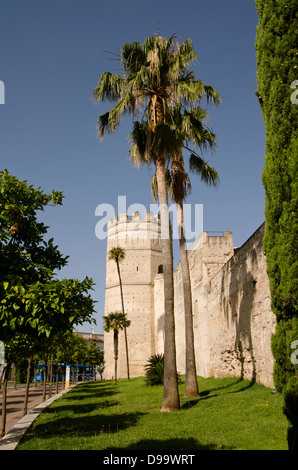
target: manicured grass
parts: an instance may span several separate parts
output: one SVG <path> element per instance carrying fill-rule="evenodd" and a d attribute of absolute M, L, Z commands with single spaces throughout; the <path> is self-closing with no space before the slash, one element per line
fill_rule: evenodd
<path fill-rule="evenodd" d="M 184 384 L 179 386 L 181 401 L 181 411 L 173 413 L 160 413 L 163 389 L 161 385 L 152 387 L 145 385 L 143 377 L 129 380 L 119 380 L 117 384 L 111 381 L 95 382 L 81 384 L 55 402 L 38 417 L 17 449 L 52 450 L 129 450 L 222 450 L 226 449 L 251 450 L 287 450 L 287 421 L 282 412 L 282 397 L 264 386 L 235 378 L 217 379 L 212 378 L 208 379 L 199 378 L 200 398 L 183 398 Z"/>

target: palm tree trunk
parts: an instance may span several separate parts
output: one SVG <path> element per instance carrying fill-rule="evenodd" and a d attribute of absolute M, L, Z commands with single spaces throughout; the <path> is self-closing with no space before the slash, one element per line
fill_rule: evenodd
<path fill-rule="evenodd" d="M 162 408 L 161 411 L 166 412 L 177 411 L 180 407 L 177 378 L 176 355 L 175 333 L 174 308 L 173 264 L 172 243 L 172 237 L 170 233 L 170 220 L 169 216 L 167 192 L 165 177 L 165 168 L 164 161 L 158 158 L 155 162 L 158 191 L 160 207 L 161 223 L 161 241 L 163 261 L 164 285 L 165 330 L 164 359 L 164 384 Z"/>
<path fill-rule="evenodd" d="M 114 332 L 114 350 L 115 368 L 115 382 L 117 382 L 117 370 L 118 352 L 118 331 L 115 327 Z"/>
<path fill-rule="evenodd" d="M 121 296 L 122 310 L 123 314 L 125 314 L 124 305 L 124 301 L 123 294 L 121 277 L 120 272 L 119 261 L 116 262 L 117 266 L 118 276 L 119 280 L 120 292 Z M 127 378 L 130 379 L 129 364 L 128 350 L 127 331 L 125 326 L 124 328 L 125 342 L 126 354 L 127 372 Z"/>
<path fill-rule="evenodd" d="M 12 362 L 8 362 L 5 369 L 4 379 L 3 383 L 2 398 L 2 412 L 1 423 L 0 438 L 4 437 L 5 433 L 6 421 L 6 410 L 7 390 L 7 386 L 9 374 Z"/>
<path fill-rule="evenodd" d="M 179 240 L 180 258 L 183 282 L 184 305 L 185 315 L 185 376 L 185 396 L 192 396 L 194 397 L 199 396 L 199 392 L 197 380 L 195 356 L 193 323 L 192 300 L 190 275 L 187 251 L 185 233 L 183 207 L 183 200 L 179 200 L 177 203 L 177 219 L 179 231 Z"/>
<path fill-rule="evenodd" d="M 23 415 L 23 417 L 27 414 L 28 410 L 29 389 L 30 385 L 30 380 L 31 364 L 32 358 L 31 356 L 28 360 L 27 374 L 26 385 L 24 402 Z"/>

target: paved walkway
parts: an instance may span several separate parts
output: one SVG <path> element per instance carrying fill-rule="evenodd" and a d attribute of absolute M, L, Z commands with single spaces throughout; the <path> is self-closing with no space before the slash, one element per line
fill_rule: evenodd
<path fill-rule="evenodd" d="M 0 441 L 0 450 L 14 450 L 18 443 L 32 423 L 41 412 L 55 400 L 75 386 L 76 385 L 71 386 L 67 389 L 63 388 L 62 384 L 59 384 L 58 393 L 56 393 L 56 386 L 52 386 L 52 395 L 49 399 L 49 385 L 47 388 L 46 401 L 43 401 L 43 386 L 32 387 L 31 385 L 30 389 L 27 414 L 22 418 L 25 393 L 25 387 L 18 387 L 17 389 L 9 388 L 7 391 L 7 410 L 5 436 Z M 2 404 L 2 389 L 0 392 L 0 399 Z M 0 416 L 1 418 L 2 411 L 1 409 Z"/>
<path fill-rule="evenodd" d="M 20 387 L 20 385 L 17 389 L 9 388 L 7 390 L 6 425 L 5 432 L 8 433 L 11 428 L 22 418 L 23 412 L 24 401 L 25 393 L 25 386 Z M 35 386 L 30 386 L 29 398 L 28 403 L 28 413 L 41 403 L 42 403 L 43 391 L 43 387 L 41 386 L 33 387 Z M 2 388 L 0 391 L 0 418 L 2 414 Z M 55 383 L 52 387 L 52 396 L 56 395 L 56 386 Z M 47 390 L 46 401 L 49 397 L 49 386 L 47 386 Z M 62 389 L 62 384 L 59 384 L 59 393 Z"/>

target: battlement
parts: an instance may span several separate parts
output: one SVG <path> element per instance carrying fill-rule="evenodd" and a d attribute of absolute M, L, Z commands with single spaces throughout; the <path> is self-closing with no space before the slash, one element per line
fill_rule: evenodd
<path fill-rule="evenodd" d="M 143 218 L 142 219 L 142 214 L 139 212 L 135 212 L 130 216 L 126 213 L 122 213 L 108 220 L 108 228 L 120 223 L 142 222 L 144 222 L 153 221 L 158 223 L 160 219 L 160 215 L 158 214 L 154 214 L 151 212 L 147 212 L 145 213 Z"/>
<path fill-rule="evenodd" d="M 118 239 L 123 241 L 136 240 L 152 240 L 158 243 L 160 236 L 160 218 L 159 214 L 154 214 L 150 212 L 145 212 L 143 219 L 141 213 L 135 212 L 130 216 L 126 213 L 121 213 L 108 221 L 108 241 Z"/>

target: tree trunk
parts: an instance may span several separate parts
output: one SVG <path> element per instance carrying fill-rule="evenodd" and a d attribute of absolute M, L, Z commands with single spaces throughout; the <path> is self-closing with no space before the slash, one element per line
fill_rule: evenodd
<path fill-rule="evenodd" d="M 27 414 L 28 410 L 29 389 L 30 385 L 30 380 L 31 364 L 32 358 L 31 356 L 28 360 L 27 374 L 26 385 L 24 402 L 23 415 L 23 417 Z"/>
<path fill-rule="evenodd" d="M 17 387 L 17 383 L 16 370 L 16 363 L 14 363 L 13 366 L 14 382 L 14 388 L 16 391 Z"/>
<path fill-rule="evenodd" d="M 46 360 L 44 366 L 43 383 L 43 401 L 47 400 L 46 399 L 46 387 L 47 371 L 47 362 Z"/>
<path fill-rule="evenodd" d="M 177 219 L 179 234 L 179 240 L 180 258 L 183 283 L 184 306 L 185 314 L 185 380 L 185 397 L 190 396 L 194 397 L 199 396 L 199 392 L 197 380 L 194 341 L 193 318 L 192 304 L 191 285 L 189 266 L 185 235 L 183 207 L 183 200 L 179 200 L 177 203 Z"/>
<path fill-rule="evenodd" d="M 74 385 L 75 381 L 75 367 L 73 363 L 72 368 L 72 385 Z"/>
<path fill-rule="evenodd" d="M 53 353 L 51 356 L 49 371 L 49 383 L 48 398 L 51 398 L 52 394 L 52 386 L 53 370 Z"/>
<path fill-rule="evenodd" d="M 118 352 L 118 330 L 116 329 L 114 329 L 114 350 L 115 368 L 115 382 L 117 382 L 117 370 Z"/>
<path fill-rule="evenodd" d="M 2 416 L 1 423 L 0 438 L 4 437 L 5 433 L 6 421 L 6 409 L 7 389 L 7 384 L 10 370 L 12 362 L 8 362 L 5 369 L 4 379 L 3 383 L 2 398 Z"/>
<path fill-rule="evenodd" d="M 165 333 L 164 356 L 164 386 L 162 407 L 161 411 L 166 412 L 177 411 L 180 407 L 177 378 L 176 355 L 175 330 L 174 313 L 174 297 L 173 272 L 172 236 L 170 232 L 170 220 L 169 216 L 167 192 L 165 177 L 165 166 L 163 161 L 157 159 L 155 163 L 160 208 L 161 224 L 161 240 L 164 280 L 164 298 L 165 320 Z"/>
<path fill-rule="evenodd" d="M 121 277 L 120 272 L 119 262 L 118 261 L 116 262 L 117 266 L 118 276 L 119 280 L 120 290 L 121 297 L 122 309 L 123 314 L 125 314 L 124 305 L 124 301 L 123 294 Z M 128 350 L 127 331 L 126 327 L 124 327 L 125 342 L 126 352 L 127 373 L 127 378 L 130 379 L 129 364 Z"/>
<path fill-rule="evenodd" d="M 37 387 L 37 382 L 36 378 L 37 372 L 36 362 L 34 362 L 34 386 Z"/>
<path fill-rule="evenodd" d="M 3 380 L 5 373 L 5 367 L 4 367 L 1 374 L 0 383 L 0 388 L 1 390 Z"/>

